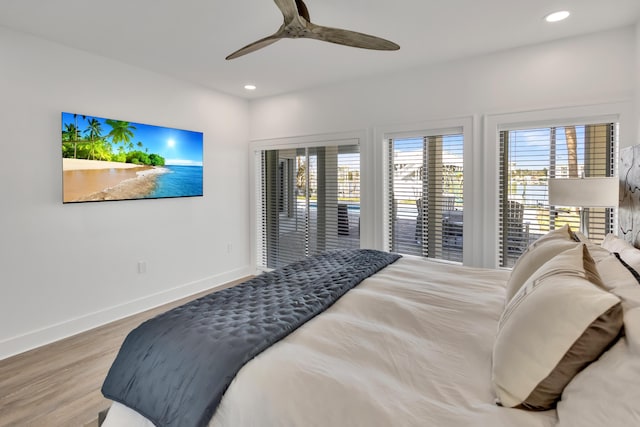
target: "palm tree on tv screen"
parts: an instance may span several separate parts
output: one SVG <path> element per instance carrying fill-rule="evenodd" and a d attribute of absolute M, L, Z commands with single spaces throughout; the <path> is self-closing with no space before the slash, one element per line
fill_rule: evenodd
<path fill-rule="evenodd" d="M 62 136 L 63 142 L 72 142 L 74 145 L 74 153 L 73 158 L 76 158 L 77 150 L 76 151 L 77 141 L 77 137 L 78 131 L 76 125 L 71 123 L 66 123 L 63 131 L 62 132 Z"/>
<path fill-rule="evenodd" d="M 77 122 L 78 114 L 73 114 L 74 118 L 75 131 L 74 144 L 74 158 L 77 158 L 77 142 L 79 141 L 78 130 L 78 126 Z M 86 115 L 82 115 L 82 119 L 86 119 Z"/>
<path fill-rule="evenodd" d="M 88 126 L 83 133 L 88 134 L 91 145 L 90 153 L 87 157 L 91 156 L 95 161 L 95 149 L 94 144 L 97 139 L 101 138 L 101 134 L 102 130 L 101 128 L 101 124 L 96 118 L 91 118 L 88 122 Z"/>
<path fill-rule="evenodd" d="M 111 138 L 112 142 L 117 145 L 118 144 L 123 143 L 123 145 L 128 144 L 134 136 L 134 132 L 133 131 L 137 129 L 128 122 L 108 119 L 104 122 L 112 128 L 107 136 Z"/>

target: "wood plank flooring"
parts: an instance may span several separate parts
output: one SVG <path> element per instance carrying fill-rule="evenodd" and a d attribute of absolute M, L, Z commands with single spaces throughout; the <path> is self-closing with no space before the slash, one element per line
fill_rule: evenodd
<path fill-rule="evenodd" d="M 209 290 L 180 300 L 100 327 L 0 361 L 0 427 L 13 426 L 41 426 L 52 427 L 97 426 L 98 413 L 109 406 L 110 402 L 102 396 L 100 389 L 107 372 L 114 359 L 121 344 L 128 332 L 144 321 L 169 309 L 212 292 Z M 244 278 L 215 288 L 215 291 L 238 284 L 248 278 Z"/>

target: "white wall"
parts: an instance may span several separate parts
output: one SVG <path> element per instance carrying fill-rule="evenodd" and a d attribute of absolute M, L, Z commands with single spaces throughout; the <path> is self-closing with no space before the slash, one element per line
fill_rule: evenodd
<path fill-rule="evenodd" d="M 634 140 L 634 144 L 640 144 L 640 20 L 636 26 L 636 66 L 635 70 L 636 82 L 636 96 L 635 109 L 637 121 L 637 131 L 636 136 Z"/>
<path fill-rule="evenodd" d="M 359 129 L 381 125 L 499 112 L 509 112 L 563 106 L 569 106 L 630 99 L 635 77 L 635 31 L 632 26 L 623 29 L 506 51 L 375 78 L 361 79 L 341 84 L 257 100 L 251 102 L 251 139 L 255 140 Z"/>
<path fill-rule="evenodd" d="M 2 158 L 0 201 L 0 359 L 16 353 L 147 308 L 191 294 L 249 273 L 248 190 L 248 102 L 107 59 L 71 49 L 0 27 L 0 154 Z M 204 197 L 74 204 L 62 204 L 61 152 L 60 139 L 62 111 L 72 112 L 204 132 Z M 137 261 L 147 261 L 147 274 L 137 274 Z"/>
<path fill-rule="evenodd" d="M 621 146 L 632 145 L 640 132 L 632 107 L 637 85 L 636 32 L 634 25 L 621 29 L 495 53 L 379 77 L 365 79 L 253 101 L 250 106 L 251 140 L 258 140 L 349 131 L 362 131 L 370 137 L 361 147 L 363 165 L 361 233 L 366 246 L 385 248 L 380 245 L 385 225 L 378 212 L 384 211 L 385 201 L 378 196 L 385 186 L 382 141 L 383 129 L 399 129 L 403 123 L 409 128 L 416 128 L 416 123 L 438 123 L 453 119 L 473 119 L 472 142 L 471 168 L 465 162 L 465 184 L 472 185 L 471 198 L 465 197 L 465 246 L 472 244 L 472 254 L 493 250 L 495 236 L 486 234 L 495 227 L 498 203 L 493 180 L 485 178 L 495 172 L 495 134 L 483 132 L 482 126 L 488 116 L 545 109 L 603 104 L 623 105 L 621 113 Z M 479 256 L 468 260 L 465 250 L 465 264 L 491 266 L 491 262 Z M 366 167 L 371 180 L 364 180 Z"/>

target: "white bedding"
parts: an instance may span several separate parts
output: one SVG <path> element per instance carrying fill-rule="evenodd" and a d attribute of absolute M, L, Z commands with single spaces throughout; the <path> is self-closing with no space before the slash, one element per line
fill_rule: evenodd
<path fill-rule="evenodd" d="M 469 268 L 405 256 L 349 292 L 325 312 L 258 356 L 242 368 L 228 389 L 209 426 L 216 427 L 282 426 L 492 426 L 554 426 L 557 421 L 556 411 L 534 412 L 500 407 L 494 404 L 495 397 L 491 383 L 491 355 L 498 321 L 505 304 L 505 285 L 509 271 Z M 150 422 L 135 412 L 114 402 L 103 426 L 153 426 Z"/>

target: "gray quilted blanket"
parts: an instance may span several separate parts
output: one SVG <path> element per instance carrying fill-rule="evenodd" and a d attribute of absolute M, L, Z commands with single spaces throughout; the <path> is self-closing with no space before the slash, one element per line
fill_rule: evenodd
<path fill-rule="evenodd" d="M 204 426 L 208 423 L 227 388 L 240 368 L 254 357 L 330 306 L 345 293 L 363 280 L 398 259 L 399 255 L 372 250 L 342 250 L 324 253 L 261 275 L 234 287 L 210 294 L 160 315 L 142 324 L 127 336 L 102 386 L 103 396 L 132 408 L 159 426 L 174 426 L 187 427 Z"/>

